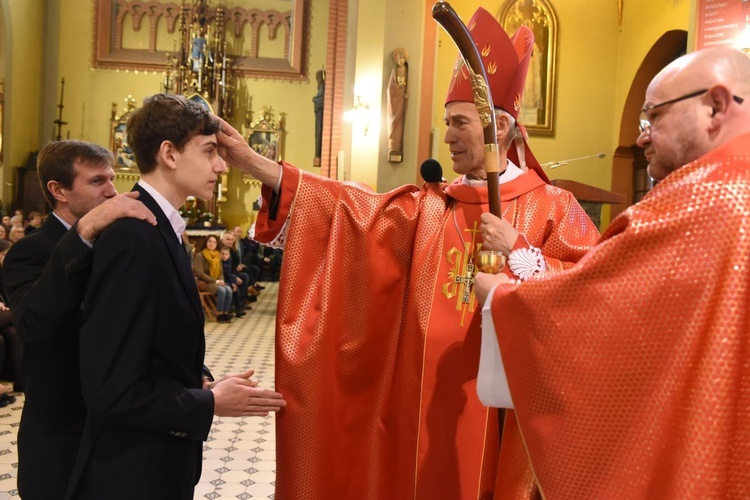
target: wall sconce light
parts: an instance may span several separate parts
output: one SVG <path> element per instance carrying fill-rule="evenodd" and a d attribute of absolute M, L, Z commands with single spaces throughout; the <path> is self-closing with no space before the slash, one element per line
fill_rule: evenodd
<path fill-rule="evenodd" d="M 750 25 L 746 25 L 742 32 L 737 38 L 735 42 L 735 47 L 743 52 L 750 57 Z"/>
<path fill-rule="evenodd" d="M 353 124 L 353 126 L 363 129 L 363 135 L 367 135 L 370 124 L 370 107 L 360 94 L 355 97 L 355 102 L 353 108 L 344 113 L 344 119 L 348 122 Z"/>

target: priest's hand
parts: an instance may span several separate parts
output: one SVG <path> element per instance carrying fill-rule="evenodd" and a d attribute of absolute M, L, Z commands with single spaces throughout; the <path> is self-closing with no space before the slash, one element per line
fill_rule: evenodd
<path fill-rule="evenodd" d="M 269 187 L 275 188 L 280 175 L 281 167 L 278 163 L 259 154 L 251 148 L 241 134 L 224 120 L 217 117 L 221 127 L 220 131 L 216 135 L 218 143 L 219 156 L 232 166 L 252 175 Z"/>
<path fill-rule="evenodd" d="M 510 278 L 503 273 L 493 274 L 489 274 L 480 272 L 475 275 L 474 291 L 477 299 L 483 306 L 490 291 L 493 287 L 499 284 L 504 284 L 511 283 Z"/>
<path fill-rule="evenodd" d="M 502 252 L 506 257 L 510 254 L 518 238 L 519 234 L 517 230 L 509 223 L 503 219 L 489 213 L 483 213 L 481 216 L 480 229 L 483 242 L 483 249 L 488 250 L 493 250 Z"/>
<path fill-rule="evenodd" d="M 214 396 L 214 415 L 234 417 L 247 416 L 266 416 L 271 412 L 275 412 L 287 405 L 281 393 L 255 386 L 254 381 L 240 377 L 230 377 L 215 384 L 211 390 Z"/>

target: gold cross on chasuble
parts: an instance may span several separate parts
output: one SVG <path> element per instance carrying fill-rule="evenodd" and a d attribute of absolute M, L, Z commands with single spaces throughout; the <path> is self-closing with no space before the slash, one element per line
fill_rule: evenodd
<path fill-rule="evenodd" d="M 449 264 L 448 273 L 449 281 L 442 284 L 442 294 L 449 299 L 457 297 L 455 309 L 463 312 L 461 323 L 463 325 L 463 317 L 467 311 L 473 312 L 476 306 L 473 291 L 475 268 L 474 257 L 482 246 L 477 240 L 477 236 L 480 232 L 478 228 L 478 222 L 474 221 L 473 227 L 464 229 L 464 233 L 468 231 L 471 237 L 469 242 L 465 242 L 460 233 L 463 248 L 451 247 L 447 252 L 445 258 Z"/>

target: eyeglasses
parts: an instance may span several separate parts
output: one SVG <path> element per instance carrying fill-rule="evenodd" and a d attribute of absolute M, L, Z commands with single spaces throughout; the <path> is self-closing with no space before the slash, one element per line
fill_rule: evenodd
<path fill-rule="evenodd" d="M 641 134 L 645 132 L 646 134 L 650 135 L 652 125 L 651 120 L 648 115 L 649 112 L 657 108 L 702 95 L 708 92 L 711 89 L 705 89 L 693 92 L 674 99 L 669 100 L 658 104 L 646 106 L 647 107 L 642 108 L 640 118 L 639 129 Z M 735 95 L 733 95 L 733 99 L 737 104 L 741 104 L 745 101 L 743 98 Z"/>

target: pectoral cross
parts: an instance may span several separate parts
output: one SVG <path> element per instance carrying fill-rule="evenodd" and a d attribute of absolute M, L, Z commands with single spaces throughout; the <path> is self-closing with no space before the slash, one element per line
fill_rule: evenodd
<path fill-rule="evenodd" d="M 474 281 L 474 262 L 469 261 L 466 267 L 466 275 L 457 275 L 455 278 L 455 282 L 458 284 L 463 284 L 464 288 L 463 287 L 462 303 L 467 304 L 470 302 L 471 291 Z"/>

